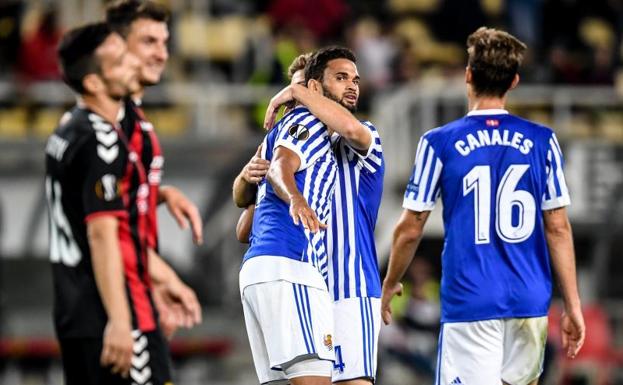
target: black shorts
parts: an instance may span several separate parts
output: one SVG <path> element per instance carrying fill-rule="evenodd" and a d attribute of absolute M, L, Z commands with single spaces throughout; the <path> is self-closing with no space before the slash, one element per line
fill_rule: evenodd
<path fill-rule="evenodd" d="M 59 339 L 65 380 L 65 385 L 144 385 L 148 384 L 155 385 L 172 385 L 168 346 L 159 330 L 151 332 L 138 334 L 134 334 L 134 349 L 132 366 L 129 378 L 124 378 L 117 374 L 113 374 L 110 367 L 101 367 L 100 362 L 102 347 L 102 338 L 63 338 Z"/>

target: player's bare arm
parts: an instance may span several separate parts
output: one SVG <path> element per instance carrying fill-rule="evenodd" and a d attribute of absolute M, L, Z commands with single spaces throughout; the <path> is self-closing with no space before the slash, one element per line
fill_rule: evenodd
<path fill-rule="evenodd" d="M 133 343 L 130 311 L 125 287 L 124 270 L 118 238 L 118 219 L 113 216 L 100 216 L 92 219 L 87 223 L 87 233 L 91 252 L 93 269 L 99 293 L 108 318 L 103 338 L 103 346 L 100 361 L 102 366 L 111 366 L 112 373 L 118 373 L 127 378 L 131 364 Z"/>
<path fill-rule="evenodd" d="M 271 99 L 265 118 L 264 127 L 268 128 L 272 127 L 280 107 L 293 100 L 307 107 L 311 113 L 331 129 L 339 134 L 347 140 L 352 147 L 365 152 L 370 146 L 372 142 L 372 136 L 370 130 L 364 125 L 349 111 L 343 106 L 327 97 L 323 96 L 320 82 L 311 79 L 309 88 L 299 84 L 293 84 L 286 87 Z"/>
<path fill-rule="evenodd" d="M 254 155 L 244 167 L 236 178 L 233 185 L 232 192 L 233 200 L 237 207 L 244 208 L 254 203 L 257 190 L 257 185 L 264 177 L 268 171 L 270 164 L 270 162 L 260 157 L 261 144 Z"/>
<path fill-rule="evenodd" d="M 388 269 L 386 276 L 383 283 L 382 292 L 381 307 L 382 317 L 385 324 L 391 323 L 392 317 L 391 313 L 390 302 L 394 295 L 402 295 L 402 287 L 400 282 L 412 260 L 423 235 L 424 226 L 429 216 L 430 211 L 417 212 L 405 209 L 402 214 L 394 230 L 393 239 Z"/>
<path fill-rule="evenodd" d="M 159 203 L 166 203 L 168 209 L 172 216 L 174 217 L 180 228 L 185 229 L 190 225 L 194 243 L 198 245 L 202 244 L 203 240 L 203 229 L 202 220 L 197 207 L 191 200 L 187 198 L 183 192 L 175 187 L 171 186 L 160 186 L 158 193 L 158 199 Z"/>
<path fill-rule="evenodd" d="M 275 192 L 282 200 L 290 205 L 290 214 L 296 226 L 300 223 L 307 229 L 314 233 L 321 229 L 326 228 L 326 224 L 321 223 L 314 212 L 309 206 L 305 198 L 298 189 L 295 181 L 294 174 L 299 168 L 301 161 L 299 157 L 291 150 L 284 147 L 278 147 L 275 152 L 274 156 L 267 175 L 267 179 L 272 186 Z"/>
<path fill-rule="evenodd" d="M 159 311 L 163 311 L 162 318 L 165 328 L 165 334 L 169 338 L 178 327 L 190 328 L 200 323 L 202 318 L 201 307 L 194 291 L 184 283 L 170 266 L 164 261 L 160 255 L 152 249 L 148 249 L 149 265 L 149 273 L 154 285 L 154 296 L 158 305 Z"/>
<path fill-rule="evenodd" d="M 249 243 L 249 237 L 252 229 L 252 225 L 255 206 L 252 204 L 247 207 L 241 214 L 237 223 L 236 228 L 236 236 L 239 242 L 244 243 Z"/>
<path fill-rule="evenodd" d="M 577 286 L 575 260 L 572 232 L 565 207 L 556 209 L 544 211 L 543 216 L 545 227 L 545 233 L 555 274 L 557 278 L 564 303 L 564 313 L 561 320 L 562 343 L 568 357 L 574 358 L 582 347 L 585 336 L 585 328 Z"/>

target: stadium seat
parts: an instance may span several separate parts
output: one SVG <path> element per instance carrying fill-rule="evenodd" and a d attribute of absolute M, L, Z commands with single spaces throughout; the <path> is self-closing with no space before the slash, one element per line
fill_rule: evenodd
<path fill-rule="evenodd" d="M 52 133 L 55 128 L 56 128 L 63 113 L 63 110 L 59 108 L 39 108 L 36 112 L 33 118 L 31 129 L 31 132 L 36 136 L 41 138 L 45 138 Z"/>
<path fill-rule="evenodd" d="M 14 107 L 12 108 L 0 109 L 0 137 L 11 138 L 15 139 L 18 138 L 25 138 L 27 134 L 27 111 L 25 107 Z"/>

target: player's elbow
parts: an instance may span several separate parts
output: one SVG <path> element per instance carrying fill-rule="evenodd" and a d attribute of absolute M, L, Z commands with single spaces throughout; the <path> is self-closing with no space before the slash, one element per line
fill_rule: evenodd
<path fill-rule="evenodd" d="M 565 211 L 561 209 L 557 210 L 548 211 L 544 212 L 544 221 L 545 233 L 548 238 L 557 238 L 566 237 L 570 235 L 572 231 L 570 223 Z"/>
<path fill-rule="evenodd" d="M 365 127 L 362 123 L 355 119 L 349 119 L 345 126 L 344 131 L 342 135 L 345 139 L 352 143 L 356 143 L 361 150 L 367 149 L 371 144 L 371 135 L 367 127 Z"/>

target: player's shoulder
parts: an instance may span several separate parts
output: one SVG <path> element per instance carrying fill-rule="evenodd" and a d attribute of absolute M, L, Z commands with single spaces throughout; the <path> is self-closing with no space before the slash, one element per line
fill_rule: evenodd
<path fill-rule="evenodd" d="M 514 115 L 509 115 L 509 119 L 513 119 L 514 123 L 522 127 L 522 129 L 532 131 L 535 136 L 549 138 L 554 135 L 554 130 L 546 125 L 533 121 Z"/>

